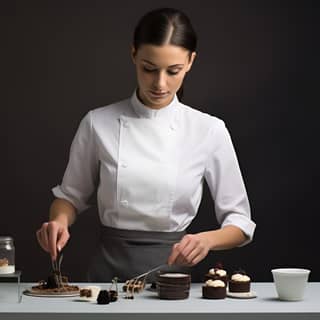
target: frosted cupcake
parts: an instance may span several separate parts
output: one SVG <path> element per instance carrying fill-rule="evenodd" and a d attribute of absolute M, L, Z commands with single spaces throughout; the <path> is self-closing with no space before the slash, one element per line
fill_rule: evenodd
<path fill-rule="evenodd" d="M 205 276 L 205 280 L 219 280 L 223 281 L 227 286 L 228 280 L 227 271 L 221 268 L 215 267 L 216 268 L 211 268 Z"/>
<path fill-rule="evenodd" d="M 202 294 L 203 298 L 212 299 L 224 299 L 226 296 L 226 285 L 224 281 L 220 280 L 212 280 L 210 279 L 206 281 L 204 286 L 202 286 Z"/>
<path fill-rule="evenodd" d="M 235 272 L 231 277 L 229 281 L 229 291 L 232 292 L 250 292 L 250 289 L 251 281 L 250 277 L 242 272 Z"/>

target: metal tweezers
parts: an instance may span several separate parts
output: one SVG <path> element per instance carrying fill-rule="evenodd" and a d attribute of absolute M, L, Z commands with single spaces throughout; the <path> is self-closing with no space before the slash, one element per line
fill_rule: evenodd
<path fill-rule="evenodd" d="M 57 281 L 58 287 L 62 287 L 63 283 L 62 280 L 61 269 L 61 265 L 63 258 L 63 254 L 61 251 L 57 251 L 57 257 L 55 261 L 51 260 L 52 262 L 52 267 L 54 275 Z"/>

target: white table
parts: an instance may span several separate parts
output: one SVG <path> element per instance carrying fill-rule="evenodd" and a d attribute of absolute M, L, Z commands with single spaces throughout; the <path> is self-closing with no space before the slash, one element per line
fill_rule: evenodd
<path fill-rule="evenodd" d="M 156 293 L 148 290 L 136 295 L 134 300 L 123 299 L 121 291 L 119 301 L 106 305 L 99 305 L 95 303 L 74 301 L 77 298 L 42 298 L 23 295 L 21 303 L 17 303 L 16 292 L 16 283 L 0 283 L 0 319 L 10 320 L 15 319 L 33 320 L 70 319 L 75 320 L 90 319 L 135 320 L 156 319 L 174 320 L 229 319 L 245 320 L 258 319 L 320 319 L 320 283 L 308 283 L 304 300 L 297 302 L 284 302 L 277 299 L 273 283 L 252 283 L 252 290 L 256 292 L 258 297 L 253 299 L 238 299 L 228 298 L 221 300 L 209 300 L 201 298 L 201 284 L 192 284 L 189 298 L 185 300 L 158 300 Z M 22 283 L 22 289 L 27 288 L 35 284 Z M 93 284 L 99 285 L 104 289 L 109 289 L 109 284 Z M 79 283 L 79 287 L 88 285 L 88 283 Z"/>

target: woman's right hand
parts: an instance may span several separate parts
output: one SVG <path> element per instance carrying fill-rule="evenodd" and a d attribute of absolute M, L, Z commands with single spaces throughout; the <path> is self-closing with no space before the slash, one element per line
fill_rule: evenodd
<path fill-rule="evenodd" d="M 57 251 L 61 251 L 68 241 L 70 237 L 69 231 L 68 230 L 68 226 L 58 221 L 53 220 L 48 222 L 43 223 L 40 229 L 36 233 L 38 241 L 40 245 L 45 251 L 49 253 L 53 261 L 56 260 L 57 255 Z"/>

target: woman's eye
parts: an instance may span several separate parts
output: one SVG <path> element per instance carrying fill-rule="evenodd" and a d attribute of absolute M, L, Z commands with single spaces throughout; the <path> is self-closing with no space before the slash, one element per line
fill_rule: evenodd
<path fill-rule="evenodd" d="M 180 70 L 169 70 L 166 72 L 170 75 L 174 75 L 178 74 Z"/>
<path fill-rule="evenodd" d="M 145 67 L 143 67 L 143 70 L 146 72 L 152 72 L 156 71 L 156 69 L 152 69 Z"/>

